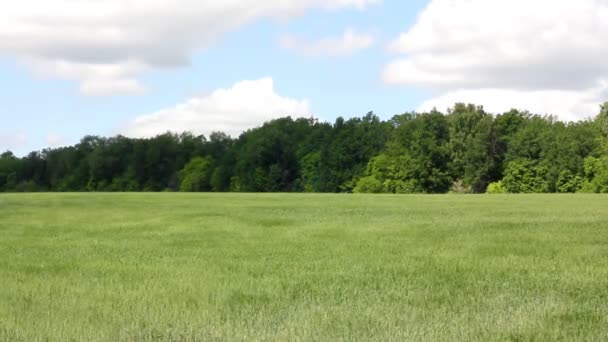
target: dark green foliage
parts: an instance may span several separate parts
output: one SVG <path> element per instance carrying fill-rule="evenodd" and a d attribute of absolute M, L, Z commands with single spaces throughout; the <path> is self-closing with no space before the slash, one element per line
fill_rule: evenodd
<path fill-rule="evenodd" d="M 185 133 L 179 134 L 167 133 L 146 139 L 135 139 L 119 136 L 110 138 L 87 136 L 74 146 L 33 152 L 19 159 L 9 151 L 0 155 L 0 191 L 132 191 L 303 192 L 439 193 L 532 192 L 608 192 L 608 117 L 608 103 L 604 104 L 595 120 L 565 123 L 550 116 L 540 116 L 516 110 L 497 115 L 487 114 L 481 106 L 458 103 L 445 115 L 435 110 L 429 113 L 406 113 L 385 121 L 372 113 L 346 120 L 339 116 L 333 124 L 311 119 L 286 117 L 267 122 L 234 138 L 217 131 L 206 137 Z"/>
<path fill-rule="evenodd" d="M 380 192 L 387 193 L 412 193 L 423 192 L 414 174 L 415 169 L 412 166 L 412 160 L 410 156 L 406 154 L 396 155 L 391 156 L 386 152 L 372 159 L 368 165 L 367 172 L 374 179 L 378 180 L 382 187 Z M 365 177 L 359 182 L 367 182 L 369 177 Z M 359 183 L 358 188 L 362 189 L 369 188 L 365 186 L 361 187 Z"/>
<path fill-rule="evenodd" d="M 379 156 L 370 162 L 367 170 L 369 175 L 373 176 L 382 183 L 384 187 L 383 192 L 394 193 L 443 193 L 448 191 L 451 183 L 448 169 L 449 161 L 449 129 L 448 122 L 445 116 L 437 112 L 418 115 L 408 114 L 397 116 L 392 119 L 394 131 L 385 151 Z"/>
<path fill-rule="evenodd" d="M 575 175 L 568 170 L 563 170 L 560 174 L 557 183 L 556 191 L 559 193 L 572 193 L 580 191 L 583 185 L 583 178 L 579 175 Z"/>
<path fill-rule="evenodd" d="M 389 124 L 380 120 L 377 116 L 370 112 L 362 118 L 355 118 L 345 121 L 341 117 L 337 119 L 329 135 L 327 143 L 323 144 L 320 149 L 321 154 L 318 168 L 319 178 L 317 191 L 326 192 L 351 192 L 358 181 L 364 174 L 370 159 L 382 151 L 390 136 L 391 129 Z"/>
<path fill-rule="evenodd" d="M 17 179 L 17 172 L 20 163 L 18 159 L 12 153 L 7 151 L 7 152 L 0 154 L 0 191 L 9 191 L 14 190 L 16 185 Z"/>
<path fill-rule="evenodd" d="M 600 112 L 595 121 L 598 126 L 604 135 L 608 136 L 608 102 L 606 102 L 600 106 Z"/>
<path fill-rule="evenodd" d="M 596 193 L 608 193 L 608 155 L 604 155 L 598 158 L 591 156 L 585 159 L 585 164 L 584 169 L 585 175 L 585 179 L 581 186 L 581 192 Z"/>
<path fill-rule="evenodd" d="M 314 128 L 315 124 L 314 120 L 302 119 L 294 120 L 288 117 L 265 123 L 261 128 L 248 131 L 242 134 L 236 144 L 236 163 L 235 174 L 240 180 L 240 191 L 253 192 L 286 192 L 299 190 L 300 168 L 300 160 L 299 151 L 307 141 L 309 131 Z"/>
<path fill-rule="evenodd" d="M 482 107 L 476 107 L 472 105 L 457 104 L 448 117 L 450 124 L 450 172 L 456 178 L 462 177 L 463 184 L 471 188 L 474 193 L 484 192 L 490 182 L 495 180 L 496 170 L 500 165 L 492 148 L 492 141 L 495 135 L 494 128 L 494 121 L 491 115 L 486 113 Z"/>

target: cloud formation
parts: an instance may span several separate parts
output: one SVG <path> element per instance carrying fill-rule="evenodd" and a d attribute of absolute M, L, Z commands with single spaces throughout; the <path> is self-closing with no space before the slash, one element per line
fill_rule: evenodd
<path fill-rule="evenodd" d="M 120 131 L 124 135 L 132 137 L 149 137 L 169 131 L 176 132 L 190 131 L 196 134 L 208 134 L 214 131 L 221 131 L 233 136 L 236 136 L 245 130 L 259 126 L 264 122 L 272 119 L 285 116 L 300 117 L 309 117 L 311 113 L 309 104 L 307 100 L 301 100 L 280 96 L 275 91 L 272 78 L 263 78 L 258 80 L 248 80 L 239 82 L 227 89 L 217 89 L 207 96 L 192 98 L 171 108 L 163 109 L 155 113 L 140 116 Z"/>
<path fill-rule="evenodd" d="M 580 0 L 575 2 L 567 0 L 515 0 L 511 1 L 493 0 L 432 0 L 419 16 L 415 25 L 396 39 L 389 48 L 392 52 L 403 55 L 387 65 L 382 76 L 386 83 L 413 86 L 422 86 L 439 93 L 440 97 L 427 101 L 423 107 L 436 102 L 440 107 L 446 99 L 464 101 L 468 98 L 483 100 L 477 103 L 501 110 L 510 109 L 499 105 L 506 102 L 513 106 L 534 108 L 541 112 L 552 112 L 563 118 L 581 117 L 578 111 L 589 106 L 592 101 L 596 109 L 608 87 L 608 43 L 608 0 Z M 534 101 L 532 95 L 541 97 Z M 550 100 L 551 95 L 557 95 Z"/>
<path fill-rule="evenodd" d="M 595 88 L 583 91 L 561 90 L 549 90 L 529 91 L 502 89 L 478 89 L 450 91 L 423 102 L 417 110 L 421 112 L 427 112 L 435 108 L 444 112 L 458 102 L 483 104 L 485 110 L 491 113 L 502 113 L 513 108 L 523 110 L 527 110 L 533 113 L 543 115 L 557 115 L 563 120 L 570 121 L 591 118 L 598 114 L 600 109 L 599 105 L 608 98 L 608 86 L 599 86 Z"/>
<path fill-rule="evenodd" d="M 262 0 L 258 1 L 240 0 L 102 0 L 22 0 L 18 1 L 2 1 L 0 15 L 0 56 L 5 55 L 15 58 L 42 75 L 77 81 L 83 93 L 91 95 L 107 95 L 117 93 L 141 93 L 144 87 L 137 78 L 146 70 L 187 66 L 194 52 L 206 47 L 223 33 L 240 27 L 260 18 L 274 18 L 281 19 L 300 14 L 311 8 L 323 8 L 329 10 L 348 7 L 363 9 L 382 0 Z"/>
<path fill-rule="evenodd" d="M 351 28 L 347 28 L 341 37 L 330 37 L 315 41 L 310 41 L 291 35 L 285 35 L 280 38 L 280 44 L 282 48 L 307 56 L 314 57 L 330 57 L 349 56 L 360 50 L 366 49 L 372 46 L 374 42 L 374 38 L 372 34 L 366 33 L 359 33 Z"/>

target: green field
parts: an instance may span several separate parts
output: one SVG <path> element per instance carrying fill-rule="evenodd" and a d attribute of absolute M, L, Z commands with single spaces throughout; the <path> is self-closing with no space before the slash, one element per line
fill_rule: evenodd
<path fill-rule="evenodd" d="M 203 194 L 44 194 L 0 195 L 0 341 L 73 341 L 346 340 L 481 341 L 496 340 L 593 340 L 608 341 L 608 197 L 590 195 L 410 196 Z"/>

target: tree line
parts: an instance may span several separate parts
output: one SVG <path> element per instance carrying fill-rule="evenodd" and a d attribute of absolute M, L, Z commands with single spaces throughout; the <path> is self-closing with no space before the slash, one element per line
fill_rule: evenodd
<path fill-rule="evenodd" d="M 493 116 L 479 106 L 457 104 L 445 114 L 435 110 L 427 113 L 405 113 L 384 121 L 371 112 L 361 117 L 348 119 L 338 117 L 333 124 L 313 119 L 285 117 L 267 122 L 234 138 L 220 132 L 214 132 L 207 137 L 190 133 L 168 133 L 145 139 L 135 139 L 122 136 L 111 137 L 87 136 L 74 146 L 32 152 L 20 159 L 8 150 L 0 156 L 0 192 L 62 191 L 173 191 L 196 192 L 306 192 L 409 193 L 572 193 L 577 192 L 608 193 L 608 102 L 594 119 L 564 123 L 551 116 L 542 116 L 516 110 Z"/>

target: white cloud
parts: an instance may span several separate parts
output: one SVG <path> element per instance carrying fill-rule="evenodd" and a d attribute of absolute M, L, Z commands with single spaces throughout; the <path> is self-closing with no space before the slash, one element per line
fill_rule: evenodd
<path fill-rule="evenodd" d="M 258 1 L 242 0 L 87 0 L 22 0 L 18 1 L 0 0 L 0 55 L 12 56 L 43 75 L 79 81 L 82 93 L 94 95 L 105 95 L 115 93 L 139 93 L 144 89 L 137 79 L 141 73 L 149 69 L 170 68 L 188 65 L 193 53 L 206 47 L 223 33 L 240 27 L 260 18 L 287 18 L 301 13 L 311 8 L 336 9 L 346 7 L 363 9 L 382 0 L 262 0 Z"/>
<path fill-rule="evenodd" d="M 0 132 L 0 153 L 1 153 L 7 150 L 11 150 L 23 147 L 27 144 L 28 140 L 27 136 L 25 134 L 17 132 L 18 133 Z"/>
<path fill-rule="evenodd" d="M 579 110 L 589 105 L 588 99 L 599 101 L 594 106 L 603 101 L 599 95 L 606 95 L 608 75 L 608 11 L 608 0 L 580 0 L 575 2 L 570 0 L 432 0 L 409 31 L 404 33 L 390 45 L 390 50 L 403 56 L 389 63 L 384 70 L 383 77 L 386 83 L 414 86 L 423 86 L 444 94 L 426 103 L 443 104 L 446 99 L 464 101 L 457 96 L 479 99 L 478 103 L 497 108 L 508 99 L 513 101 L 511 106 L 528 106 L 542 112 L 552 112 L 563 118 L 581 118 Z M 539 97 L 535 102 L 533 96 Z"/>
<path fill-rule="evenodd" d="M 594 117 L 599 111 L 599 105 L 608 98 L 608 87 L 598 87 L 593 89 L 581 91 L 563 90 L 548 90 L 528 91 L 501 89 L 482 89 L 460 90 L 451 91 L 422 103 L 417 110 L 421 112 L 427 112 L 434 108 L 444 112 L 458 102 L 481 104 L 488 113 L 503 113 L 512 109 L 527 110 L 533 113 L 543 115 L 558 115 L 562 120 L 573 121 Z"/>
<path fill-rule="evenodd" d="M 115 64 L 91 64 L 75 62 L 38 60 L 30 59 L 25 62 L 29 68 L 35 71 L 39 75 L 68 80 L 78 80 L 80 83 L 80 92 L 86 95 L 95 96 L 101 96 L 117 94 L 140 94 L 144 92 L 144 88 L 137 79 L 137 75 L 150 68 L 144 64 L 132 61 L 127 61 Z"/>
<path fill-rule="evenodd" d="M 208 134 L 214 131 L 221 131 L 235 136 L 247 129 L 256 127 L 269 120 L 280 117 L 287 116 L 299 117 L 304 116 L 310 116 L 310 107 L 307 100 L 299 100 L 280 96 L 275 92 L 272 78 L 263 78 L 258 80 L 238 82 L 228 89 L 219 89 L 214 91 L 208 96 L 192 98 L 171 108 L 163 109 L 155 113 L 140 116 L 121 130 L 122 134 L 132 137 L 149 137 L 169 131 L 176 132 L 190 131 L 197 134 Z"/>
<path fill-rule="evenodd" d="M 292 50 L 303 55 L 315 57 L 326 56 L 334 57 L 339 56 L 346 56 L 351 55 L 360 50 L 370 48 L 374 42 L 374 38 L 372 34 L 366 33 L 358 33 L 349 27 L 341 37 L 332 37 L 326 38 L 316 41 L 307 41 L 296 36 L 288 35 L 281 37 L 280 44 L 284 49 Z"/>
<path fill-rule="evenodd" d="M 47 137 L 46 141 L 48 146 L 53 148 L 57 147 L 64 146 L 68 143 L 65 137 L 61 135 L 55 133 L 51 133 L 47 135 Z"/>

